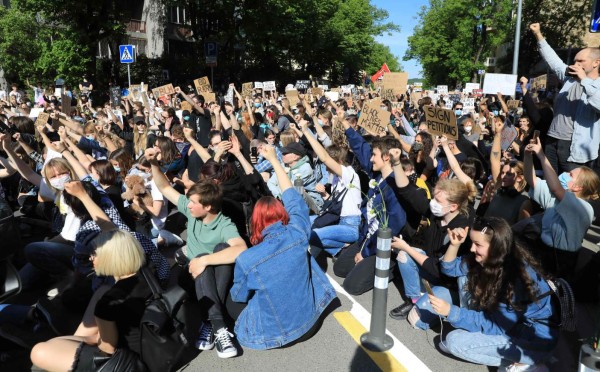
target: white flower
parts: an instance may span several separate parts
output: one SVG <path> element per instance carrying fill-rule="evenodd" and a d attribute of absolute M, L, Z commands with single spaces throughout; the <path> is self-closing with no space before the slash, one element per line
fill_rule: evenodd
<path fill-rule="evenodd" d="M 372 218 L 376 217 L 376 210 L 373 208 L 372 208 L 368 210 L 367 214 L 368 218 Z"/>
<path fill-rule="evenodd" d="M 374 188 L 378 187 L 378 183 L 375 179 L 371 179 L 369 182 L 369 187 L 370 189 L 374 189 Z"/>

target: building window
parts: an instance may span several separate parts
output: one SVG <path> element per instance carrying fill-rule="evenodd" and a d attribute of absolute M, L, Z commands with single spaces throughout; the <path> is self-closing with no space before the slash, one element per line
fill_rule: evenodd
<path fill-rule="evenodd" d="M 170 6 L 169 17 L 169 22 L 176 24 L 188 24 L 185 12 L 185 8 L 177 6 L 172 6 L 171 8 Z"/>

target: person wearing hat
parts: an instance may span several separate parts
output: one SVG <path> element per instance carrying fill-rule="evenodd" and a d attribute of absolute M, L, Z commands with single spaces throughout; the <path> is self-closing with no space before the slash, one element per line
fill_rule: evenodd
<path fill-rule="evenodd" d="M 294 142 L 280 149 L 283 156 L 283 161 L 288 170 L 288 175 L 293 182 L 297 179 L 301 179 L 305 190 L 307 194 L 310 198 L 309 203 L 314 202 L 313 208 L 315 212 L 318 212 L 323 204 L 322 196 L 316 191 L 317 179 L 316 179 L 305 147 L 298 142 Z M 267 184 L 274 197 L 281 197 L 281 191 L 276 177 L 271 177 Z"/>

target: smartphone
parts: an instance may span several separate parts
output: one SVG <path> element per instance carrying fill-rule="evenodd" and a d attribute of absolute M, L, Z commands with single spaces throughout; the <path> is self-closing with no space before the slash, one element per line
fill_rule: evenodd
<path fill-rule="evenodd" d="M 258 157 L 258 152 L 257 147 L 251 147 L 251 156 L 254 157 Z"/>
<path fill-rule="evenodd" d="M 430 295 L 434 295 L 434 294 L 431 287 L 429 283 L 426 279 L 421 279 L 422 283 L 426 290 L 426 292 Z"/>
<path fill-rule="evenodd" d="M 537 141 L 538 140 L 540 135 L 540 131 L 538 130 L 534 130 L 533 135 L 533 139 L 536 143 Z"/>

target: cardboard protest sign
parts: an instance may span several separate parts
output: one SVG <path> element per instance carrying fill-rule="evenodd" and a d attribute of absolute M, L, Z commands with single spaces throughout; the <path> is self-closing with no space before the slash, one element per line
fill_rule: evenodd
<path fill-rule="evenodd" d="M 156 99 L 161 98 L 159 97 L 167 96 L 176 93 L 172 84 L 166 84 L 168 85 L 161 86 L 157 88 L 152 89 L 153 94 Z"/>
<path fill-rule="evenodd" d="M 339 145 L 346 148 L 349 148 L 347 141 L 347 137 L 345 133 L 345 129 L 343 125 L 341 120 L 338 120 L 337 118 L 333 120 L 332 135 L 332 139 L 331 139 L 334 144 Z"/>
<path fill-rule="evenodd" d="M 407 89 L 408 79 L 408 73 L 404 72 L 389 72 L 384 75 L 383 81 L 383 85 L 387 88 L 393 88 L 394 92 L 396 95 L 405 93 Z"/>
<path fill-rule="evenodd" d="M 501 147 L 502 151 L 506 151 L 511 145 L 518 135 L 518 132 L 514 125 L 510 125 L 510 126 L 505 124 L 502 130 L 501 135 Z"/>
<path fill-rule="evenodd" d="M 207 76 L 194 80 L 194 84 L 197 92 L 200 94 L 206 92 L 212 92 L 212 88 L 209 80 Z"/>
<path fill-rule="evenodd" d="M 299 94 L 298 90 L 294 90 L 289 90 L 285 92 L 286 97 L 289 101 L 291 107 L 292 107 L 296 106 L 299 102 Z"/>
<path fill-rule="evenodd" d="M 148 108 L 150 106 L 147 92 L 145 91 L 141 93 L 141 96 L 144 107 Z"/>
<path fill-rule="evenodd" d="M 387 127 L 390 122 L 390 112 L 387 111 L 380 108 L 378 104 L 374 104 L 373 102 L 369 102 L 364 104 L 359 120 L 358 125 L 363 128 L 368 132 L 374 135 L 378 135 L 385 134 Z"/>
<path fill-rule="evenodd" d="M 276 90 L 276 86 L 275 81 L 268 81 L 263 83 L 263 89 L 266 91 L 274 91 Z"/>
<path fill-rule="evenodd" d="M 321 88 L 311 88 L 310 90 L 311 94 L 319 96 L 322 96 L 324 94 L 324 90 Z"/>
<path fill-rule="evenodd" d="M 483 88 L 483 94 L 491 94 L 495 95 L 499 92 L 503 94 L 509 96 L 514 96 L 515 92 L 517 79 L 517 75 L 506 74 L 486 73 Z"/>
<path fill-rule="evenodd" d="M 61 96 L 61 111 L 67 115 L 70 116 L 72 107 L 71 108 L 72 99 L 71 97 L 63 93 Z"/>
<path fill-rule="evenodd" d="M 192 110 L 192 106 L 189 102 L 185 101 L 181 102 L 181 108 L 182 110 L 186 110 L 191 112 Z"/>
<path fill-rule="evenodd" d="M 384 85 L 382 88 L 381 93 L 381 98 L 384 100 L 396 101 L 396 97 L 394 93 L 394 89 L 392 87 L 388 87 Z"/>
<path fill-rule="evenodd" d="M 445 136 L 449 139 L 458 140 L 458 131 L 455 113 L 451 110 L 432 106 L 425 106 L 424 109 L 429 132 L 433 135 Z"/>
<path fill-rule="evenodd" d="M 127 97 L 132 101 L 141 101 L 143 100 L 142 95 L 142 93 L 147 91 L 147 85 L 141 84 L 137 84 L 139 85 L 130 85 L 128 91 L 128 95 Z"/>
<path fill-rule="evenodd" d="M 36 127 L 43 126 L 47 123 L 50 116 L 49 114 L 44 112 L 40 112 L 37 117 L 35 124 Z"/>
<path fill-rule="evenodd" d="M 242 96 L 245 100 L 246 98 L 250 99 L 252 98 L 253 84 L 252 82 L 242 83 Z"/>
<path fill-rule="evenodd" d="M 423 93 L 421 92 L 414 92 L 409 96 L 411 97 L 411 101 L 413 104 L 413 106 L 418 106 L 418 101 L 423 97 Z"/>
<path fill-rule="evenodd" d="M 341 91 L 342 90 L 338 87 L 334 87 L 336 88 L 332 88 L 331 87 L 330 92 L 335 92 L 339 94 Z"/>
<path fill-rule="evenodd" d="M 547 86 L 547 74 L 545 74 L 532 79 L 531 80 L 530 86 L 530 90 L 532 93 L 536 93 L 540 91 L 545 91 Z"/>
<path fill-rule="evenodd" d="M 324 91 L 330 90 L 329 89 L 328 85 L 318 85 L 318 88 L 322 89 Z"/>
<path fill-rule="evenodd" d="M 264 87 L 263 83 L 261 82 L 254 82 L 254 88 L 263 89 Z"/>
<path fill-rule="evenodd" d="M 478 83 L 466 83 L 464 90 L 464 92 L 468 94 L 468 93 L 472 93 L 474 89 L 480 89 L 480 84 Z"/>
<path fill-rule="evenodd" d="M 510 110 L 514 110 L 518 109 L 519 105 L 520 105 L 520 101 L 518 100 L 509 100 L 507 101 L 507 105 L 509 109 Z"/>
<path fill-rule="evenodd" d="M 297 80 L 295 86 L 296 89 L 299 90 L 306 90 L 310 88 L 310 80 Z"/>
<path fill-rule="evenodd" d="M 205 99 L 205 102 L 208 103 L 212 102 L 216 102 L 216 94 L 211 92 L 205 92 L 202 94 Z"/>
<path fill-rule="evenodd" d="M 437 88 L 437 93 L 441 95 L 442 94 L 448 94 L 448 86 L 446 85 L 438 85 Z"/>

